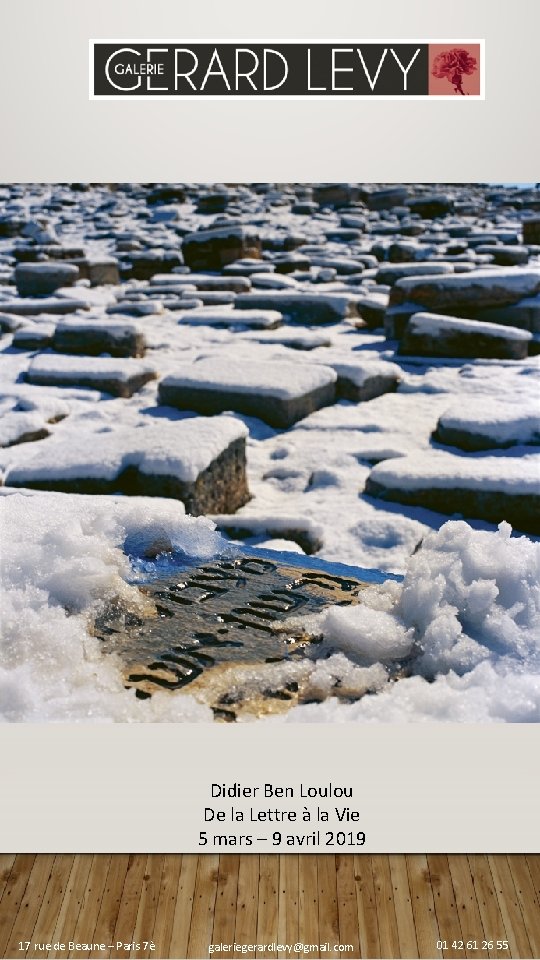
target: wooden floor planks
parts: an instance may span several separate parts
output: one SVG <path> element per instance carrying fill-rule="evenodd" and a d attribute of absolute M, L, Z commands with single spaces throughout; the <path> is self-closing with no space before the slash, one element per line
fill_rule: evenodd
<path fill-rule="evenodd" d="M 230 949 L 212 954 L 218 958 L 295 956 L 365 958 L 507 958 L 511 960 L 534 960 L 540 956 L 540 855 L 255 855 L 162 855 L 0 855 L 0 958 L 69 957 L 144 957 L 198 960 L 209 956 L 209 944 L 228 944 Z M 307 953 L 279 952 L 278 945 L 311 944 Z M 265 948 L 242 953 L 239 947 L 262 944 Z M 106 950 L 95 952 L 90 944 L 106 943 Z M 509 941 L 507 950 L 496 941 Z"/>

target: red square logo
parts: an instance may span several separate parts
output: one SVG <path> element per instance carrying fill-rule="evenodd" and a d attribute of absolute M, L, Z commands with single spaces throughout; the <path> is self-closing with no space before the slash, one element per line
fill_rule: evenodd
<path fill-rule="evenodd" d="M 455 96 L 480 95 L 481 59 L 481 49 L 480 44 L 429 44 L 429 96 Z"/>

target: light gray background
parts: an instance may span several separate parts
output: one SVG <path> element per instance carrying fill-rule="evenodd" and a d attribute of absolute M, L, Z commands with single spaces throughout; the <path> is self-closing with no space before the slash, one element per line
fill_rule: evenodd
<path fill-rule="evenodd" d="M 210 783 L 241 781 L 245 786 L 268 783 L 296 786 L 300 783 L 353 785 L 354 799 L 336 802 L 360 810 L 361 822 L 338 829 L 365 830 L 368 840 L 363 848 L 320 847 L 321 852 L 538 852 L 538 798 L 540 794 L 539 725 L 353 724 L 265 725 L 249 724 L 234 726 L 215 724 L 14 725 L 1 731 L 4 786 L 0 796 L 0 850 L 7 852 L 213 852 L 214 846 L 197 847 L 198 831 L 263 835 L 277 829 L 287 833 L 308 832 L 318 825 L 301 823 L 268 827 L 248 823 L 204 824 L 203 809 L 210 801 Z M 257 844 L 243 852 L 279 852 L 274 846 Z M 278 801 L 278 805 L 302 810 L 305 801 Z M 256 807 L 276 807 L 276 801 L 257 799 Z M 227 808 L 235 801 L 213 800 L 214 805 Z M 280 852 L 295 852 L 285 846 Z"/>
<path fill-rule="evenodd" d="M 539 179 L 538 69 L 539 17 L 537 0 L 396 0 L 335 0 L 331 3 L 301 0 L 180 2 L 176 0 L 96 0 L 85 3 L 69 0 L 26 0 L 2 5 L 0 35 L 0 77 L 2 81 L 0 179 L 11 181 L 40 180 L 127 181 L 131 180 L 268 181 L 358 180 L 453 181 L 475 180 L 532 181 Z M 111 38 L 308 39 L 486 39 L 486 101 L 380 102 L 89 102 L 88 97 L 88 39 Z"/>
<path fill-rule="evenodd" d="M 534 181 L 539 179 L 538 68 L 538 1 L 437 0 L 336 0 L 332 4 L 285 0 L 193 3 L 149 0 L 26 0 L 2 5 L 0 33 L 0 180 L 7 181 L 388 181 Z M 4 851 L 193 851 L 211 780 L 353 782 L 368 837 L 366 852 L 433 851 L 538 851 L 538 825 L 540 725 L 307 725 L 303 726 L 73 725 L 4 725 L 0 730 L 3 782 L 0 794 L 0 849 Z M 297 38 L 405 39 L 486 38 L 486 102 L 245 102 L 90 102 L 88 98 L 88 41 L 91 37 L 256 39 Z"/>

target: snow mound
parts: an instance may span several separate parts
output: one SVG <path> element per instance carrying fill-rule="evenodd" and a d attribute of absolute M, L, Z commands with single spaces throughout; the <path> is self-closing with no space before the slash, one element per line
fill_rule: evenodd
<path fill-rule="evenodd" d="M 431 683 L 418 676 L 387 684 L 374 696 L 364 696 L 352 705 L 340 704 L 334 696 L 324 702 L 293 708 L 283 719 L 287 722 L 353 722 L 376 723 L 437 722 L 540 722 L 540 678 L 539 674 L 500 672 L 488 663 L 482 663 L 464 676 L 459 676 L 453 672 L 437 677 L 436 681 Z"/>
<path fill-rule="evenodd" d="M 339 650 L 352 658 L 374 663 L 403 658 L 410 653 L 414 638 L 413 631 L 404 627 L 395 616 L 383 610 L 374 609 L 367 605 L 336 607 L 328 608 L 321 625 L 326 645 Z"/>
<path fill-rule="evenodd" d="M 497 532 L 474 531 L 465 521 L 451 521 L 424 539 L 420 549 L 409 560 L 404 581 L 368 587 L 362 594 L 361 605 L 349 607 L 332 606 L 322 614 L 304 620 L 308 630 L 319 629 L 324 638 L 318 654 L 339 652 L 361 667 L 394 661 L 394 667 L 403 664 L 412 676 L 382 685 L 379 692 L 347 707 L 331 699 L 322 705 L 298 707 L 287 716 L 287 721 L 340 720 L 399 722 L 411 720 L 539 722 L 540 718 L 540 545 L 522 537 L 513 537 L 509 524 L 501 523 Z"/>
<path fill-rule="evenodd" d="M 523 537 L 512 537 L 510 524 L 501 523 L 497 532 L 474 531 L 463 521 L 445 523 L 439 531 L 426 537 L 420 549 L 409 561 L 398 607 L 404 625 L 414 628 L 421 654 L 419 662 L 422 672 L 428 674 L 451 668 L 462 674 L 482 660 L 488 659 L 495 663 L 505 659 L 540 666 L 540 544 Z"/>
<path fill-rule="evenodd" d="M 523 537 L 512 537 L 511 527 L 503 521 L 496 532 L 474 531 L 465 521 L 449 521 L 436 532 L 428 535 L 417 552 L 411 557 L 402 583 L 391 582 L 366 588 L 358 606 L 333 606 L 311 620 L 311 628 L 320 628 L 327 648 L 336 649 L 363 663 L 414 658 L 414 672 L 429 678 L 450 670 L 462 675 L 483 661 L 540 667 L 540 544 Z"/>
<path fill-rule="evenodd" d="M 0 719 L 11 721 L 30 720 L 114 720 L 118 721 L 159 720 L 212 720 L 212 712 L 189 696 L 168 697 L 164 692 L 155 695 L 149 704 L 137 700 L 134 691 L 125 691 L 121 669 L 114 657 L 103 657 L 98 640 L 90 634 L 90 622 L 104 602 L 118 596 L 135 608 L 141 603 L 141 594 L 124 580 L 132 571 L 124 549 L 144 553 L 157 543 L 168 544 L 192 557 L 209 559 L 221 551 L 222 540 L 209 519 L 184 517 L 182 506 L 175 502 L 144 498 L 98 498 L 57 494 L 11 494 L 0 499 L 0 520 L 5 548 L 2 555 L 3 633 L 0 642 Z"/>

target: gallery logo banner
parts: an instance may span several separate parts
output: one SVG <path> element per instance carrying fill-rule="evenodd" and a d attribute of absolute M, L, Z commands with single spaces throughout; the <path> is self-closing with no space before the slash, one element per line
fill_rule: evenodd
<path fill-rule="evenodd" d="M 90 100 L 107 100 L 120 98 L 141 99 L 358 99 L 485 99 L 484 80 L 484 40 L 390 41 L 243 41 L 239 42 L 172 40 L 90 40 Z"/>

